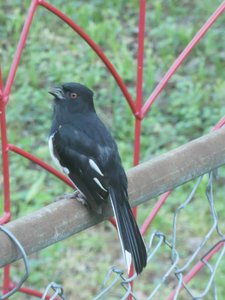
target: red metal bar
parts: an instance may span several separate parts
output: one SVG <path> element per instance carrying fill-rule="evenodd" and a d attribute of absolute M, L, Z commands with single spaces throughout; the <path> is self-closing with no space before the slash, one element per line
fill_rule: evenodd
<path fill-rule="evenodd" d="M 3 83 L 2 74 L 1 65 L 0 68 L 0 99 L 2 99 L 3 91 L 4 87 L 3 89 Z"/>
<path fill-rule="evenodd" d="M 22 53 L 24 47 L 27 39 L 28 34 L 31 24 L 38 2 L 38 0 L 32 0 L 23 28 L 18 45 L 15 54 L 10 70 L 6 84 L 4 94 L 4 102 L 6 103 L 8 102 L 9 96 L 11 89 L 16 73 L 18 66 Z"/>
<path fill-rule="evenodd" d="M 143 118 L 146 114 L 153 103 L 166 85 L 169 80 L 191 51 L 202 38 L 213 24 L 223 12 L 225 9 L 225 0 L 216 10 L 201 28 L 194 37 L 191 41 L 178 57 L 164 76 L 154 90 L 150 96 L 147 100 L 142 108 L 141 115 L 140 117 Z"/>
<path fill-rule="evenodd" d="M 168 198 L 171 193 L 171 191 L 167 191 L 169 192 L 164 193 L 157 202 L 147 218 L 146 219 L 141 228 L 141 232 L 143 236 L 144 235 L 150 226 L 155 217 L 165 202 Z"/>
<path fill-rule="evenodd" d="M 4 102 L 0 100 L 0 121 L 1 129 L 2 149 L 2 163 L 3 183 L 4 203 L 4 209 L 5 213 L 10 213 L 10 193 L 9 174 L 9 164 L 8 149 L 7 130 L 6 125 L 5 106 Z"/>
<path fill-rule="evenodd" d="M 3 184 L 4 204 L 4 214 L 1 220 L 2 221 L 9 221 L 10 217 L 10 192 L 9 173 L 9 166 L 8 147 L 7 128 L 6 121 L 5 108 L 5 104 L 3 101 L 4 97 L 4 93 L 3 88 L 4 90 L 2 78 L 1 67 L 0 69 L 0 118 L 1 136 L 2 144 L 1 142 L 2 148 L 2 164 Z"/>
<path fill-rule="evenodd" d="M 139 3 L 139 21 L 138 44 L 137 62 L 136 89 L 136 106 L 135 121 L 134 144 L 134 155 L 133 162 L 134 166 L 139 164 L 140 156 L 140 149 L 141 129 L 142 121 L 139 117 L 142 104 L 143 92 L 143 71 L 144 53 L 144 49 L 145 27 L 146 5 L 146 0 L 140 0 Z M 129 276 L 131 278 L 134 274 L 134 267 L 132 264 L 130 269 Z M 137 208 L 134 208 L 133 211 L 135 218 L 137 217 Z M 132 295 L 129 295 L 127 299 L 131 300 L 133 299 Z M 129 284 L 131 284 L 131 289 L 133 289 L 134 282 L 133 281 Z"/>
<path fill-rule="evenodd" d="M 134 135 L 135 133 L 134 142 L 134 150 L 133 165 L 135 166 L 139 164 L 140 156 L 140 151 L 141 135 L 141 129 L 142 121 L 136 118 L 135 121 L 135 130 Z"/>
<path fill-rule="evenodd" d="M 134 150 L 134 159 L 133 164 L 136 165 L 139 163 L 140 153 L 140 149 L 141 127 L 141 121 L 139 118 L 139 116 L 142 104 L 143 92 L 143 72 L 144 52 L 144 48 L 145 26 L 146 4 L 146 0 L 140 0 L 139 5 L 139 22 L 138 43 L 137 65 L 137 72 L 136 79 L 137 83 L 136 88 L 136 112 L 135 117 L 136 115 L 135 125 L 135 129 Z"/>
<path fill-rule="evenodd" d="M 103 62 L 106 66 L 115 79 L 117 83 L 125 97 L 134 115 L 136 112 L 136 110 L 134 102 L 125 84 L 113 65 L 109 60 L 101 49 L 86 33 L 86 32 L 68 17 L 55 7 L 51 4 L 43 0 L 39 0 L 39 4 L 41 5 L 57 16 L 66 23 L 86 41 L 87 43 L 95 52 Z"/>
<path fill-rule="evenodd" d="M 142 99 L 143 79 L 143 73 L 144 53 L 144 49 L 145 29 L 145 25 L 146 5 L 146 0 L 140 0 L 139 5 L 139 23 L 138 42 L 138 46 L 137 63 L 136 88 L 136 109 L 137 107 L 136 116 L 138 116 L 139 115 L 142 104 Z"/>
<path fill-rule="evenodd" d="M 11 213 L 9 212 L 4 212 L 2 216 L 0 218 L 0 225 L 2 225 L 10 221 L 11 217 Z"/>
<path fill-rule="evenodd" d="M 184 283 L 186 284 L 191 281 L 194 276 L 195 278 L 195 276 L 205 265 L 203 261 L 199 261 L 188 273 L 184 278 Z M 224 244 L 224 241 L 221 241 L 204 257 L 204 261 L 206 261 L 208 262 L 221 248 Z M 173 300 L 174 297 L 176 293 L 176 290 L 173 290 L 173 291 L 169 296 L 167 299 L 168 300 Z M 184 287 L 184 285 L 181 285 L 180 290 L 181 291 Z"/>
<path fill-rule="evenodd" d="M 117 228 L 117 225 L 114 217 L 110 217 L 112 218 L 109 218 L 109 220 L 114 227 Z"/>
<path fill-rule="evenodd" d="M 8 265 L 4 267 L 3 284 L 3 295 L 8 293 L 10 290 L 10 265 Z"/>
<path fill-rule="evenodd" d="M 38 298 L 42 298 L 43 294 L 43 293 L 40 292 L 32 289 L 26 288 L 21 288 L 20 287 L 19 292 L 24 293 L 28 295 L 34 296 Z M 44 298 L 47 300 L 50 300 L 51 298 L 52 297 L 48 295 Z M 59 300 L 59 298 L 54 298 L 57 300 Z M 13 285 L 12 288 L 16 286 L 14 285 Z"/>
<path fill-rule="evenodd" d="M 224 127 L 225 121 L 225 116 L 223 116 L 214 127 L 213 130 L 213 131 L 218 129 L 222 127 L 223 125 Z"/>
<path fill-rule="evenodd" d="M 10 194 L 9 173 L 9 165 L 8 148 L 7 129 L 6 122 L 5 109 L 5 105 L 3 101 L 4 96 L 3 85 L 2 75 L 1 68 L 0 69 L 0 119 L 1 135 L 2 157 L 2 166 L 3 182 L 3 186 L 4 208 L 4 213 L 0 220 L 1 224 L 5 224 L 6 222 L 10 221 L 11 214 L 10 213 Z M 9 291 L 10 277 L 10 266 L 8 265 L 4 267 L 3 280 L 3 294 L 5 294 Z"/>
<path fill-rule="evenodd" d="M 9 144 L 8 146 L 9 150 L 14 152 L 32 161 L 36 164 L 37 164 L 43 168 L 57 177 L 68 185 L 72 187 L 74 190 L 74 186 L 70 180 L 64 175 L 46 163 L 30 153 L 29 153 L 22 149 L 12 144 Z"/>

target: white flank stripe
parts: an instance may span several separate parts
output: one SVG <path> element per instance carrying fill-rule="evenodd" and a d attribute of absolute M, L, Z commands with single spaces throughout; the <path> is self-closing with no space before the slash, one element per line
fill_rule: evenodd
<path fill-rule="evenodd" d="M 48 142 L 49 146 L 49 151 L 52 159 L 56 166 L 59 167 L 67 176 L 70 173 L 68 168 L 61 166 L 61 165 L 59 161 L 55 155 L 54 156 L 53 144 L 52 140 L 53 140 L 55 133 L 53 133 L 49 138 Z"/>
<path fill-rule="evenodd" d="M 68 168 L 61 166 L 60 162 L 59 161 L 55 155 L 54 156 L 53 144 L 52 140 L 56 132 L 54 132 L 49 138 L 48 142 L 49 146 L 49 149 L 50 155 L 53 161 L 57 167 L 61 170 L 67 175 L 69 175 L 69 173 L 70 173 Z M 68 177 L 74 186 L 76 187 L 73 181 Z M 59 129 L 61 126 L 60 124 Z"/>
<path fill-rule="evenodd" d="M 102 176 L 105 176 L 103 174 L 95 162 L 91 159 L 89 159 L 89 163 L 92 168 L 99 174 Z"/>
<path fill-rule="evenodd" d="M 53 144 L 52 140 L 55 134 L 54 132 L 49 138 L 48 142 L 49 146 L 49 151 L 52 159 L 56 165 L 57 166 L 61 169 L 62 169 L 62 167 L 59 162 L 59 161 L 55 155 L 54 156 Z"/>
<path fill-rule="evenodd" d="M 102 185 L 99 180 L 95 177 L 92 179 L 98 184 L 101 189 L 107 192 L 107 191 Z"/>

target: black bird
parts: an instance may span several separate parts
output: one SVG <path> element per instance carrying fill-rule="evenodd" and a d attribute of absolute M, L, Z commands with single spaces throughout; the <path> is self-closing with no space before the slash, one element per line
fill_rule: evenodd
<path fill-rule="evenodd" d="M 118 232 L 120 241 L 128 269 L 133 262 L 137 274 L 141 273 L 146 264 L 147 259 L 146 248 L 131 209 L 128 201 L 127 184 L 127 178 L 121 162 L 116 143 L 105 126 L 96 114 L 93 101 L 93 92 L 82 84 L 76 83 L 66 83 L 59 87 L 55 88 L 50 92 L 54 97 L 54 109 L 52 126 L 50 131 L 49 140 L 49 147 L 51 155 L 56 164 L 60 166 L 64 173 L 68 176 L 80 193 L 79 198 L 93 210 L 100 214 L 102 205 L 110 199 L 117 224 Z"/>

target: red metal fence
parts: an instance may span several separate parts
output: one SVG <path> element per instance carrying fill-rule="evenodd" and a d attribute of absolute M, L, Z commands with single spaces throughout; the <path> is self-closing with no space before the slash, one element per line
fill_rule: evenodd
<path fill-rule="evenodd" d="M 202 38 L 213 24 L 225 10 L 225 2 L 222 2 L 221 4 L 201 28 L 178 57 L 154 89 L 146 101 L 143 98 L 143 72 L 144 48 L 145 26 L 146 4 L 146 0 L 140 0 L 139 21 L 138 46 L 137 61 L 136 84 L 136 97 L 134 100 L 127 87 L 115 68 L 97 44 L 73 21 L 50 3 L 44 0 L 32 0 L 24 25 L 6 83 L 3 83 L 1 71 L 0 74 L 0 117 L 2 144 L 2 159 L 3 177 L 4 199 L 4 213 L 0 219 L 0 224 L 5 224 L 10 221 L 11 215 L 10 211 L 9 156 L 9 151 L 12 151 L 27 158 L 42 167 L 56 176 L 67 184 L 71 185 L 70 181 L 62 174 L 38 158 L 15 145 L 9 144 L 7 136 L 6 110 L 10 95 L 11 90 L 21 57 L 31 25 L 33 17 L 38 7 L 42 7 L 48 10 L 70 26 L 76 33 L 80 35 L 99 57 L 108 69 L 111 74 L 115 79 L 123 94 L 128 104 L 135 119 L 134 157 L 133 162 L 135 166 L 139 163 L 140 151 L 140 143 L 142 122 L 150 108 L 170 79 L 192 50 Z M 142 235 L 144 234 L 151 224 L 152 221 L 171 193 L 169 191 L 161 196 L 159 200 L 145 221 L 141 228 Z M 3 294 L 7 293 L 14 285 L 10 279 L 10 266 L 4 267 L 4 273 Z M 204 266 L 200 263 L 192 269 L 185 279 L 186 283 Z M 42 297 L 41 293 L 25 288 L 20 288 L 21 292 L 39 297 Z M 222 247 L 222 243 L 216 246 L 211 253 L 208 253 L 208 259 Z M 225 116 L 217 124 L 214 129 L 220 128 L 225 122 Z M 170 300 L 173 297 L 171 293 Z M 134 212 L 136 215 L 136 208 Z"/>

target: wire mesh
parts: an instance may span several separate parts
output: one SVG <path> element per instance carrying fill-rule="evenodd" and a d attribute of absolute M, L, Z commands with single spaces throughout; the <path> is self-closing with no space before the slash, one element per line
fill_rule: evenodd
<path fill-rule="evenodd" d="M 179 294 L 182 289 L 185 289 L 189 297 L 188 299 L 203 299 L 212 289 L 213 299 L 217 299 L 217 292 L 215 280 L 216 271 L 225 253 L 225 241 L 224 234 L 220 231 L 218 221 L 213 190 L 214 170 L 208 174 L 208 181 L 205 193 L 205 199 L 197 199 L 201 201 L 207 200 L 209 207 L 212 224 L 208 231 L 201 239 L 199 243 L 188 257 L 186 257 L 185 263 L 181 257 L 180 250 L 178 250 L 177 245 L 178 234 L 177 229 L 179 225 L 178 218 L 181 213 L 191 205 L 198 189 L 202 182 L 203 176 L 199 177 L 190 193 L 183 203 L 177 207 L 174 213 L 172 227 L 172 235 L 158 231 L 150 232 L 149 242 L 147 247 L 148 251 L 148 265 L 151 269 L 151 264 L 153 261 L 157 261 L 157 255 L 165 246 L 170 254 L 170 265 L 163 275 L 159 278 L 153 289 L 146 299 L 148 300 L 159 299 L 157 294 L 171 275 L 176 281 L 174 291 L 169 295 L 168 299 L 178 299 Z M 121 270 L 115 267 L 110 269 L 105 278 L 102 285 L 101 290 L 94 299 L 95 300 L 103 299 L 118 283 L 122 285 L 125 290 L 125 292 L 121 299 L 126 299 L 128 295 L 131 295 L 133 299 L 138 299 L 138 297 L 135 293 L 131 291 L 130 282 L 135 280 L 137 277 L 135 273 L 131 278 L 126 278 Z M 193 290 L 189 283 L 192 279 L 203 267 L 209 270 L 209 274 L 208 279 L 203 290 Z M 218 241 L 208 250 L 207 244 L 212 236 L 212 235 L 216 233 Z M 212 257 L 218 250 L 219 252 L 213 264 L 209 262 Z M 106 283 L 110 281 L 110 277 L 116 277 L 108 284 Z M 202 255 L 200 260 L 198 261 L 198 255 Z M 196 259 L 198 263 L 193 266 L 196 261 Z M 158 265 L 160 265 L 161 261 L 158 261 Z"/>
<path fill-rule="evenodd" d="M 60 299 L 65 300 L 64 296 L 63 295 L 63 290 L 62 286 L 54 282 L 51 282 L 47 287 L 41 299 L 42 300 L 46 300 L 46 298 L 52 288 L 53 292 L 54 290 L 54 294 L 49 298 L 47 299 L 51 300 Z"/>
<path fill-rule="evenodd" d="M 22 256 L 23 262 L 24 260 L 25 273 L 21 280 L 20 280 L 16 286 L 15 286 L 8 292 L 2 296 L 0 296 L 0 299 L 2 300 L 6 299 L 14 294 L 20 289 L 23 284 L 27 279 L 29 275 L 30 271 L 28 260 L 26 253 L 21 244 L 18 240 L 8 229 L 3 226 L 0 226 L 0 230 L 2 231 L 10 238 L 13 243 L 17 248 L 21 254 Z"/>

